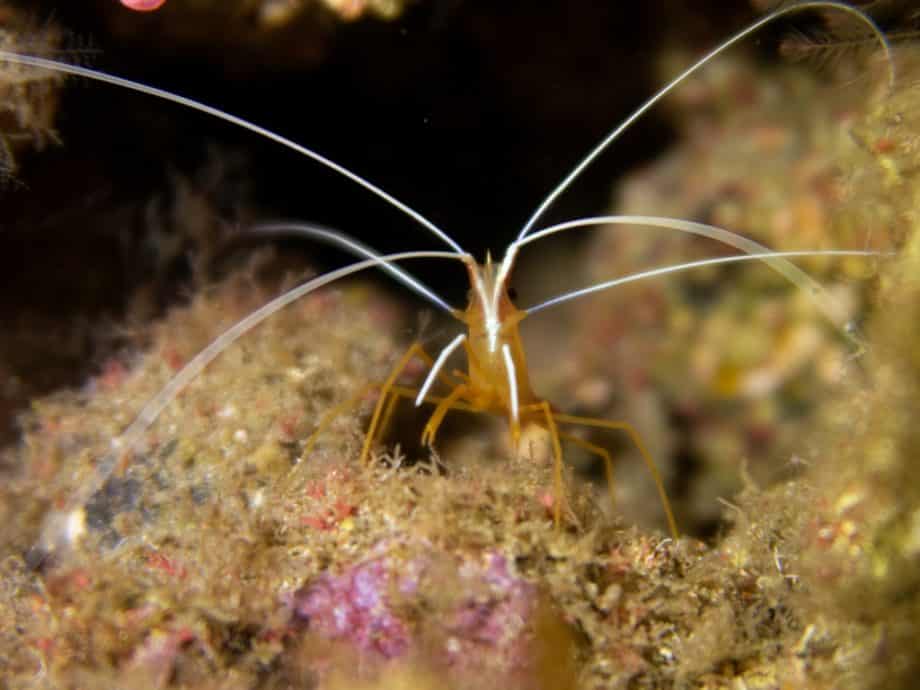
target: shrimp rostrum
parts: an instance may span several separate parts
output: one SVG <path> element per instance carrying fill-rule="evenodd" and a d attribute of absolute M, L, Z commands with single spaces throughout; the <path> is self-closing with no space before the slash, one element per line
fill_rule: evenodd
<path fill-rule="evenodd" d="M 571 183 L 642 115 L 686 79 L 721 52 L 777 18 L 804 9 L 838 10 L 865 24 L 880 45 L 886 61 L 890 84 L 895 79 L 888 41 L 868 16 L 841 2 L 817 1 L 790 4 L 747 26 L 698 60 L 645 102 L 595 146 L 538 206 L 497 263 L 489 255 L 481 265 L 443 230 L 416 211 L 357 174 L 311 150 L 265 128 L 192 99 L 98 71 L 38 57 L 0 51 L 0 60 L 97 80 L 167 100 L 239 126 L 297 152 L 357 184 L 404 213 L 448 246 L 450 251 L 412 251 L 382 255 L 341 232 L 299 223 L 265 223 L 254 231 L 292 233 L 337 246 L 359 257 L 357 262 L 314 278 L 273 300 L 227 330 L 184 366 L 144 408 L 113 444 L 114 451 L 100 461 L 95 478 L 76 493 L 62 511 L 49 517 L 44 540 L 45 549 L 67 541 L 67 519 L 107 480 L 124 455 L 134 449 L 165 407 L 214 359 L 234 341 L 275 312 L 303 296 L 337 280 L 369 268 L 378 268 L 458 320 L 465 327 L 434 357 L 417 341 L 400 357 L 384 381 L 367 385 L 323 414 L 304 446 L 304 458 L 336 417 L 354 407 L 372 391 L 378 394 L 362 447 L 361 463 L 368 466 L 372 450 L 401 399 L 434 407 L 422 432 L 422 444 L 433 447 L 446 415 L 453 409 L 507 417 L 513 447 L 517 446 L 524 428 L 533 424 L 546 430 L 553 453 L 554 523 L 560 525 L 564 517 L 563 442 L 571 443 L 602 459 L 610 491 L 613 487 L 613 460 L 609 451 L 572 433 L 572 427 L 591 427 L 625 434 L 637 448 L 655 482 L 670 531 L 676 537 L 677 525 L 655 462 L 635 428 L 628 422 L 563 414 L 533 390 L 519 326 L 524 318 L 550 307 L 614 286 L 705 266 L 753 260 L 765 263 L 804 291 L 851 342 L 859 342 L 847 323 L 847 315 L 823 288 L 791 262 L 792 258 L 821 255 L 878 256 L 874 251 L 820 250 L 778 252 L 729 230 L 687 220 L 654 216 L 606 216 L 581 218 L 539 229 L 536 223 Z M 649 226 L 708 238 L 734 248 L 737 254 L 666 266 L 623 276 L 558 296 L 528 308 L 517 307 L 509 295 L 509 282 L 519 252 L 531 243 L 567 230 L 602 225 Z M 436 258 L 462 262 L 469 276 L 469 302 L 464 309 L 454 308 L 396 263 L 417 258 Z M 410 363 L 418 358 L 428 365 L 428 375 L 416 390 L 399 381 Z M 465 371 L 446 368 L 450 359 L 462 349 L 466 359 Z"/>

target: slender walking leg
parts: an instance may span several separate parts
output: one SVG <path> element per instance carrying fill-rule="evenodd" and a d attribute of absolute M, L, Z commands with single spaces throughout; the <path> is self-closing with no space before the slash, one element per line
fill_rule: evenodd
<path fill-rule="evenodd" d="M 325 412 L 313 432 L 307 439 L 301 454 L 301 461 L 309 455 L 318 439 L 331 425 L 334 420 L 351 408 L 356 407 L 365 396 L 371 391 L 378 387 L 379 384 L 368 384 L 361 387 L 358 392 L 351 396 L 347 399 L 337 404 Z"/>
<path fill-rule="evenodd" d="M 614 421 L 602 419 L 562 414 L 555 414 L 555 420 L 561 423 L 600 428 L 626 432 L 640 453 L 654 481 L 665 512 L 670 532 L 675 540 L 680 536 L 670 503 L 666 493 L 660 473 L 655 462 L 634 426 L 624 421 Z"/>
<path fill-rule="evenodd" d="M 418 395 L 418 390 L 406 386 L 394 385 L 391 390 L 391 395 L 401 398 L 405 398 L 414 401 Z M 455 401 L 450 405 L 452 409 L 478 414 L 484 414 L 483 410 L 463 402 Z M 436 396 L 428 394 L 423 400 L 423 404 L 431 404 L 436 405 L 442 402 L 446 398 L 443 396 Z"/>
<path fill-rule="evenodd" d="M 397 394 L 394 387 L 390 390 L 390 395 L 384 410 L 381 421 L 378 427 L 379 435 L 382 437 L 386 435 L 393 414 L 401 396 L 402 395 Z"/>
<path fill-rule="evenodd" d="M 401 399 L 405 399 L 414 401 L 417 397 L 420 390 L 409 387 L 398 385 L 393 385 L 390 390 L 390 395 L 385 408 L 382 419 L 378 427 L 378 436 L 385 433 L 396 406 Z M 482 410 L 462 402 L 455 401 L 449 404 L 452 409 L 473 413 L 482 413 Z M 442 396 L 433 396 L 429 394 L 424 398 L 423 403 L 432 404 L 440 404 L 445 398 Z"/>
<path fill-rule="evenodd" d="M 381 389 L 377 405 L 363 445 L 361 458 L 362 464 L 366 464 L 368 451 L 379 427 L 377 421 L 380 415 L 380 410 L 386 405 L 390 415 L 395 401 L 389 394 L 399 376 L 414 356 L 418 356 L 431 367 L 433 360 L 419 343 L 414 343 L 399 360 L 384 383 L 380 384 L 375 383 L 362 386 L 359 391 L 344 401 L 334 406 L 323 415 L 315 430 L 308 438 L 301 454 L 301 458 L 308 456 L 318 439 L 329 427 L 336 418 L 355 406 L 371 391 L 377 388 Z M 443 375 L 439 377 L 449 385 L 456 385 L 449 377 Z M 384 415 L 386 422 L 388 417 Z"/>
<path fill-rule="evenodd" d="M 434 445 L 436 434 L 448 410 L 458 406 L 459 399 L 468 392 L 468 386 L 465 384 L 458 384 L 450 393 L 450 394 L 440 401 L 426 424 L 423 431 L 421 441 L 423 445 L 430 446 Z"/>
<path fill-rule="evenodd" d="M 383 414 L 382 419 L 378 427 L 378 436 L 385 434 L 392 416 L 400 399 L 404 398 L 413 401 L 417 398 L 420 390 L 398 385 L 394 385 L 391 389 L 389 398 Z M 464 403 L 454 401 L 450 408 L 475 413 L 482 411 Z M 433 396 L 428 394 L 422 402 L 430 404 L 436 404 L 441 402 L 444 398 L 441 396 Z"/>
<path fill-rule="evenodd" d="M 413 357 L 418 356 L 427 362 L 430 367 L 434 361 L 425 351 L 420 343 L 416 342 L 412 344 L 406 352 L 398 361 L 381 387 L 380 395 L 374 410 L 362 448 L 360 459 L 362 465 L 366 466 L 369 461 L 371 445 L 376 434 L 384 406 L 392 388 Z M 449 378 L 444 380 L 450 382 Z"/>
<path fill-rule="evenodd" d="M 614 488 L 613 469 L 613 462 L 610 454 L 606 449 L 582 439 L 575 435 L 559 431 L 560 438 L 571 442 L 589 452 L 602 458 L 604 462 L 605 472 L 611 502 L 615 507 L 616 501 Z"/>
<path fill-rule="evenodd" d="M 554 417 L 559 417 L 552 410 L 550 404 L 546 401 L 525 405 L 521 407 L 522 414 L 528 411 L 539 411 L 545 420 L 546 428 L 550 434 L 553 451 L 554 463 L 553 479 L 554 483 L 554 525 L 559 528 L 561 522 L 561 513 L 562 503 L 566 501 L 564 490 L 563 473 L 563 459 L 560 440 L 560 435 Z"/>

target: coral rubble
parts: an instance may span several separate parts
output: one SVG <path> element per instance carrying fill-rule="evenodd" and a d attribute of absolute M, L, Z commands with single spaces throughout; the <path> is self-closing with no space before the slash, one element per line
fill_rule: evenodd
<path fill-rule="evenodd" d="M 854 372 L 850 355 L 858 348 L 831 325 L 808 294 L 762 264 L 751 263 L 689 271 L 601 293 L 581 304 L 572 358 L 581 390 L 594 390 L 593 381 L 611 381 L 603 395 L 576 401 L 607 417 L 636 418 L 656 440 L 682 496 L 684 521 L 694 526 L 712 525 L 719 515 L 716 497 L 731 495 L 740 488 L 740 459 L 756 481 L 771 482 L 788 475 L 789 467 L 775 459 L 801 455 L 801 434 L 820 418 L 824 400 L 841 392 Z M 902 231 L 889 215 L 866 213 L 857 185 L 866 185 L 860 166 L 871 165 L 866 145 L 857 138 L 859 109 L 884 97 L 885 82 L 874 70 L 838 65 L 839 75 L 830 80 L 800 66 L 759 67 L 749 58 L 727 57 L 693 78 L 674 98 L 681 136 L 678 146 L 618 187 L 615 213 L 686 218 L 730 229 L 776 250 L 894 248 Z M 585 252 L 592 283 L 652 267 L 727 254 L 725 247 L 715 242 L 652 227 L 609 227 Z M 873 289 L 873 260 L 824 258 L 800 260 L 800 265 L 823 284 L 840 310 L 858 330 Z M 640 493 L 635 504 L 649 503 L 647 494 Z"/>

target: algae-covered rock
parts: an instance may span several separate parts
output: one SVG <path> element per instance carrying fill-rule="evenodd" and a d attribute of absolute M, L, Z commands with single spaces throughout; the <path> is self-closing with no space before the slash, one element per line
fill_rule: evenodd
<path fill-rule="evenodd" d="M 813 314 L 769 275 L 743 279 L 732 298 L 721 298 L 722 280 L 709 275 L 691 287 L 634 293 L 623 308 L 632 327 L 657 311 L 679 310 L 670 337 L 720 362 L 761 346 L 781 397 L 765 405 L 779 443 L 763 448 L 761 463 L 796 461 L 780 483 L 740 472 L 751 448 L 733 442 L 761 407 L 741 407 L 717 430 L 729 440 L 713 445 L 744 489 L 735 497 L 730 483 L 701 508 L 724 526 L 706 545 L 687 536 L 676 540 L 611 517 L 605 493 L 569 474 L 562 524 L 553 522 L 552 467 L 537 438 L 515 458 L 491 433 L 457 414 L 456 443 L 443 445 L 444 455 L 401 448 L 420 433 L 400 408 L 366 466 L 359 462 L 368 409 L 379 383 L 408 345 L 401 310 L 367 285 L 351 283 L 310 295 L 236 343 L 186 388 L 132 448 L 117 447 L 122 433 L 142 405 L 214 336 L 269 297 L 251 269 L 203 290 L 148 329 L 146 347 L 112 359 L 82 388 L 35 400 L 23 423 L 22 443 L 4 449 L 0 507 L 0 663 L 10 688 L 392 688 L 909 688 L 917 672 L 919 484 L 911 473 L 916 439 L 918 258 L 914 56 L 906 49 L 899 59 L 901 86 L 889 98 L 849 100 L 847 132 L 825 132 L 831 114 L 815 107 L 779 138 L 790 145 L 791 159 L 762 167 L 763 184 L 742 195 L 762 217 L 776 219 L 788 204 L 768 192 L 782 187 L 784 170 L 805 189 L 802 218 L 818 219 L 813 242 L 864 241 L 871 228 L 871 246 L 903 248 L 898 256 L 877 261 L 877 280 L 867 286 L 855 267 L 810 266 L 827 282 L 851 294 L 864 349 L 848 351 L 844 338 L 819 325 L 808 362 L 825 357 L 847 372 L 826 382 L 812 364 L 778 367 L 770 324 L 812 324 Z M 675 348 L 652 326 L 644 334 L 595 317 L 584 337 L 619 334 L 630 387 L 652 391 L 644 400 L 654 417 L 675 394 Z M 711 176 L 744 160 L 728 139 L 759 145 L 747 121 L 722 140 L 705 112 L 716 146 L 672 156 Z M 805 77 L 756 73 L 760 90 L 799 88 L 815 99 L 817 86 Z M 709 411 L 713 380 L 685 366 L 683 381 Z M 782 415 L 797 384 L 816 397 L 809 418 Z M 342 409 L 324 435 L 312 437 L 323 415 L 361 391 L 367 395 Z M 712 329 L 681 326 L 698 301 L 712 307 L 703 317 Z M 813 140 L 827 135 L 846 155 L 808 154 Z M 60 516 L 54 551 L 39 539 L 50 514 Z M 754 67 L 736 64 L 727 68 L 730 84 L 748 84 Z M 666 424 L 646 432 L 651 445 L 667 448 L 673 437 Z M 754 369 L 747 363 L 726 379 L 734 394 Z M 710 207 L 729 214 L 733 202 L 716 188 Z M 766 288 L 775 297 L 765 313 L 752 306 Z M 678 249 L 662 241 L 658 258 L 671 261 Z M 423 366 L 412 366 L 405 383 L 417 386 Z M 731 318 L 746 315 L 753 340 Z M 587 360 L 595 380 L 606 362 Z M 596 402 L 598 386 L 576 389 Z M 97 480 L 107 459 L 116 460 L 111 473 Z M 758 90 L 761 113 L 773 101 Z M 594 255 L 607 259 L 606 237 Z"/>
<path fill-rule="evenodd" d="M 858 329 L 868 314 L 877 260 L 823 257 L 796 261 L 821 283 L 844 320 L 831 324 L 810 293 L 756 262 L 688 271 L 600 293 L 580 304 L 575 350 L 578 390 L 590 393 L 594 381 L 609 382 L 603 395 L 587 395 L 579 401 L 597 415 L 638 420 L 652 437 L 682 499 L 684 519 L 691 529 L 710 529 L 719 513 L 716 497 L 733 495 L 740 486 L 740 461 L 758 481 L 770 482 L 787 475 L 804 452 L 800 435 L 820 418 L 825 399 L 839 394 L 858 373 L 858 350 L 847 330 Z M 841 62 L 833 79 L 802 66 L 760 66 L 750 59 L 736 56 L 724 58 L 693 77 L 669 102 L 681 136 L 680 143 L 648 167 L 628 177 L 616 193 L 615 213 L 685 218 L 730 229 L 779 251 L 818 249 L 892 249 L 904 231 L 887 210 L 875 208 L 867 213 L 862 196 L 878 186 L 863 166 L 874 166 L 870 145 L 857 137 L 861 115 L 886 96 L 884 70 L 873 60 L 856 67 Z M 650 268 L 734 252 L 716 242 L 653 227 L 619 226 L 604 230 L 585 252 L 591 281 L 600 281 Z M 649 501 L 647 494 L 639 491 L 636 505 Z"/>
<path fill-rule="evenodd" d="M 15 175 L 17 168 L 16 155 L 27 149 L 40 150 L 56 139 L 54 121 L 57 110 L 59 88 L 63 81 L 61 76 L 26 67 L 3 63 L 0 68 L 0 178 L 5 182 Z M 38 27 L 31 14 L 3 2 L 0 6 L 0 49 L 8 51 L 20 51 L 48 57 L 54 54 L 60 46 L 61 38 L 60 32 L 52 22 Z"/>
<path fill-rule="evenodd" d="M 824 433 L 817 436 L 815 460 L 806 477 L 819 499 L 811 505 L 802 556 L 802 568 L 814 584 L 815 597 L 806 603 L 811 614 L 823 622 L 825 633 L 841 641 L 841 656 L 855 661 L 841 676 L 841 687 L 914 688 L 919 667 L 916 651 L 920 605 L 918 529 L 920 510 L 920 483 L 914 473 L 919 442 L 914 414 L 920 399 L 917 312 L 920 301 L 920 236 L 915 209 L 920 191 L 917 169 L 917 90 L 905 86 L 871 111 L 856 132 L 870 147 L 877 164 L 860 172 L 868 196 L 864 213 L 877 213 L 896 220 L 908 236 L 899 255 L 880 275 L 874 316 L 866 328 L 870 346 L 864 360 L 866 379 L 862 386 L 850 385 L 844 395 L 830 403 Z M 901 79 L 911 80 L 920 64 L 916 50 L 904 51 L 900 57 Z"/>

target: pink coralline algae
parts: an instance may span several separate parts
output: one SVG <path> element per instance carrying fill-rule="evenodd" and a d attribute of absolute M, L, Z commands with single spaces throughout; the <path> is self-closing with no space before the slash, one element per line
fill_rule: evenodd
<path fill-rule="evenodd" d="M 528 643 L 528 623 L 536 608 L 537 591 L 534 585 L 512 574 L 506 556 L 495 553 L 488 553 L 476 558 L 465 559 L 454 568 L 431 567 L 435 561 L 430 556 L 407 561 L 384 557 L 358 564 L 338 575 L 324 575 L 296 593 L 290 602 L 296 616 L 307 622 L 309 630 L 327 639 L 348 642 L 361 652 L 375 652 L 385 659 L 400 657 L 409 652 L 417 632 L 404 614 L 414 608 L 426 610 L 430 615 L 424 629 L 443 641 L 441 660 L 449 666 L 456 666 L 487 652 L 509 670 L 525 666 Z M 435 601 L 419 602 L 428 592 L 449 593 L 440 605 Z M 450 581 L 441 583 L 446 571 Z"/>
<path fill-rule="evenodd" d="M 294 608 L 296 615 L 309 620 L 309 630 L 329 639 L 347 639 L 363 652 L 375 651 L 387 659 L 402 655 L 408 650 L 410 639 L 409 628 L 394 612 L 390 598 L 394 575 L 389 569 L 388 559 L 379 559 L 360 564 L 337 576 L 324 575 L 307 589 L 295 595 Z M 405 594 L 412 594 L 413 584 L 408 579 L 402 588 Z"/>
<path fill-rule="evenodd" d="M 449 635 L 447 646 L 448 657 L 452 663 L 476 657 L 476 652 L 488 647 L 499 653 L 511 667 L 523 664 L 525 635 L 528 621 L 535 608 L 536 589 L 533 584 L 512 575 L 509 570 L 507 558 L 500 554 L 493 553 L 486 556 L 487 566 L 482 571 L 477 563 L 467 563 L 461 568 L 460 575 L 473 594 L 462 601 L 455 612 L 447 618 L 446 631 Z"/>

